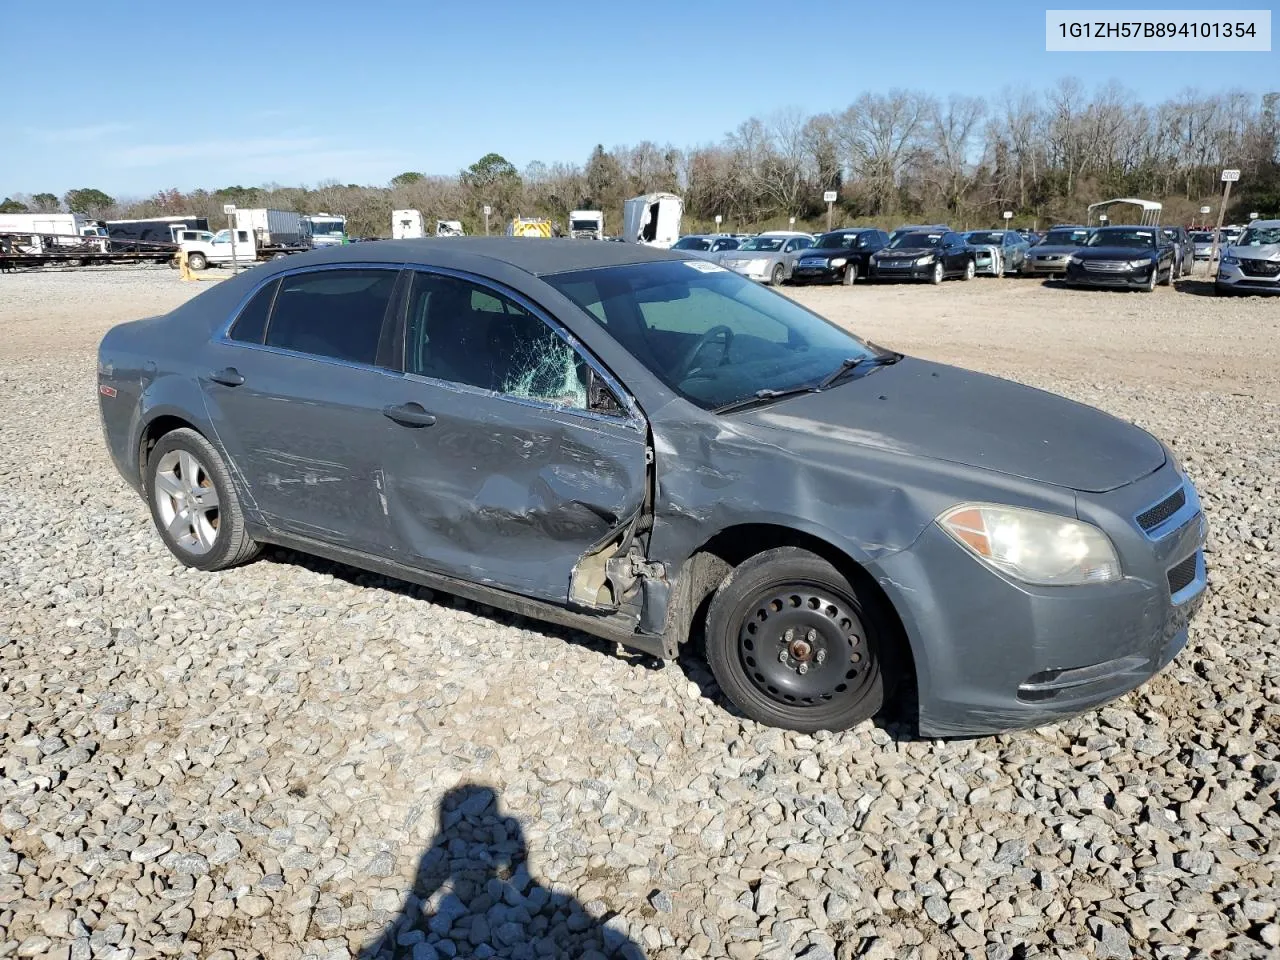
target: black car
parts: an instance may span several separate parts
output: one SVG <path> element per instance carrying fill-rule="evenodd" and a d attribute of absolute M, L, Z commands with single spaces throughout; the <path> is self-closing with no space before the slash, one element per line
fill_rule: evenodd
<path fill-rule="evenodd" d="M 1174 265 L 1174 248 L 1159 226 L 1111 226 L 1096 230 L 1086 243 L 1068 261 L 1065 279 L 1067 286 L 1100 286 L 1136 289 L 1152 292 L 1158 283 L 1169 285 L 1172 281 Z"/>
<path fill-rule="evenodd" d="M 975 252 L 960 234 L 951 231 L 925 230 L 917 232 L 896 232 L 885 247 L 872 255 L 869 277 L 879 280 L 905 279 L 912 280 L 923 280 L 938 284 L 948 277 L 960 277 L 965 280 L 972 279 L 976 272 Z"/>
<path fill-rule="evenodd" d="M 842 283 L 850 286 L 859 278 L 868 276 L 871 256 L 887 244 L 890 238 L 885 231 L 875 228 L 846 228 L 825 233 L 818 237 L 815 245 L 804 253 L 792 270 L 792 283 Z"/>

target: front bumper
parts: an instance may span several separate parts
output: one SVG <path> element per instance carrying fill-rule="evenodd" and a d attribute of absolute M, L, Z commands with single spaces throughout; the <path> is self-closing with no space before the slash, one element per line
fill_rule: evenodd
<path fill-rule="evenodd" d="M 847 266 L 842 266 L 838 268 L 828 266 L 824 267 L 809 267 L 797 265 L 793 269 L 791 279 L 797 283 L 842 283 Z"/>
<path fill-rule="evenodd" d="M 896 261 L 889 261 L 890 266 L 881 261 L 873 261 L 869 271 L 869 277 L 878 280 L 931 280 L 935 266 L 935 262 L 930 262 L 926 264 L 918 264 L 914 262 L 905 262 L 902 266 L 892 265 Z"/>
<path fill-rule="evenodd" d="M 1153 270 L 1159 271 L 1158 265 L 1150 268 L 1132 268 L 1122 272 L 1097 272 L 1085 269 L 1082 265 L 1068 264 L 1065 276 L 1066 283 L 1073 285 L 1131 289 L 1142 289 L 1148 286 Z"/>
<path fill-rule="evenodd" d="M 769 279 L 772 266 L 769 262 L 757 262 L 753 261 L 742 265 L 732 265 L 731 263 L 722 261 L 722 266 L 740 275 L 753 280 L 763 282 Z"/>
<path fill-rule="evenodd" d="M 1202 552 L 1205 527 L 1194 489 L 1169 463 L 1154 475 L 1111 494 L 1091 495 L 1077 507 L 1080 516 L 1108 530 L 1120 555 L 1125 578 L 1117 583 L 1058 588 L 1031 586 L 1003 576 L 973 558 L 934 524 L 909 549 L 877 560 L 872 571 L 898 611 L 911 641 L 917 684 L 920 734 L 931 737 L 983 735 L 1045 724 L 1078 714 L 1129 692 L 1165 667 L 1187 643 L 1188 623 L 1201 601 L 1207 583 Z M 1182 483 L 1188 500 L 1182 509 L 1149 535 L 1139 529 L 1133 517 L 1177 488 Z M 1177 574 L 1195 565 L 1190 580 Z"/>
<path fill-rule="evenodd" d="M 1280 294 L 1280 268 L 1275 276 L 1267 276 L 1257 271 L 1270 270 L 1269 266 L 1258 267 L 1250 264 L 1251 270 L 1247 274 L 1240 263 L 1228 264 L 1219 263 L 1218 270 L 1215 280 L 1215 292 L 1228 294 L 1234 293 L 1254 295 L 1259 294 Z M 1274 261 L 1257 261 L 1262 264 L 1270 264 Z"/>
<path fill-rule="evenodd" d="M 1046 259 L 1038 259 L 1034 256 L 1028 256 L 1020 270 L 1023 273 L 1037 275 L 1060 275 L 1067 271 L 1069 257 Z"/>

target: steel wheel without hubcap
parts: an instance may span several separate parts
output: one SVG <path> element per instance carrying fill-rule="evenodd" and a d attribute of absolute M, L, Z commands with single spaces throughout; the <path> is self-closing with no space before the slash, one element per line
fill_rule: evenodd
<path fill-rule="evenodd" d="M 864 631 L 848 600 L 818 586 L 798 583 L 781 585 L 762 594 L 742 624 L 739 634 L 738 651 L 743 671 L 759 693 L 785 706 L 815 706 L 831 702 L 839 694 L 857 697 L 872 678 L 864 657 Z"/>
<path fill-rule="evenodd" d="M 880 598 L 855 588 L 829 561 L 798 547 L 775 547 L 740 563 L 714 594 L 707 614 L 706 656 L 722 692 L 742 713 L 759 722 L 805 732 L 845 729 L 874 715 L 882 706 L 896 676 L 895 639 Z"/>
<path fill-rule="evenodd" d="M 153 480 L 153 494 L 160 521 L 176 545 L 183 550 L 197 556 L 207 554 L 216 544 L 221 516 L 219 496 L 208 471 L 192 453 L 180 449 L 166 452 L 157 463 Z"/>

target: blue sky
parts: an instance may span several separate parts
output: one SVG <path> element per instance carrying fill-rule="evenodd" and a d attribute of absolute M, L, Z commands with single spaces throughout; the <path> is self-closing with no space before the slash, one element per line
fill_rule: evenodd
<path fill-rule="evenodd" d="M 120 197 L 140 197 L 162 188 L 337 181 L 381 184 L 405 169 L 452 174 L 492 149 L 521 167 L 533 160 L 584 162 L 593 146 L 653 141 L 685 146 L 716 141 L 743 120 L 797 105 L 808 113 L 845 108 L 859 93 L 903 86 L 940 95 L 957 92 L 998 100 L 1003 90 L 1041 89 L 1070 74 L 1092 86 L 1115 78 L 1150 102 L 1195 85 L 1205 90 L 1280 88 L 1280 70 L 1274 53 L 1047 53 L 1044 49 L 1044 10 L 1069 6 L 1019 0 L 810 3 L 704 0 L 628 2 L 379 0 L 311 0 L 301 4 L 218 0 L 200 15 L 171 1 L 25 3 L 0 0 L 4 74 L 22 95 L 0 97 L 0 195 L 91 186 Z M 1154 5 L 1132 2 L 1112 5 L 1126 10 Z"/>

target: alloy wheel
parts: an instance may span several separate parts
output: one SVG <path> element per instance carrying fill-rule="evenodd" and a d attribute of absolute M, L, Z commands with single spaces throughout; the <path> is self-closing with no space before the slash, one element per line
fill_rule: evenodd
<path fill-rule="evenodd" d="M 161 524 L 177 546 L 192 555 L 203 555 L 213 549 L 217 539 L 220 521 L 220 503 L 217 490 L 207 469 L 190 451 L 176 448 L 164 454 L 156 465 L 152 487 L 154 499 Z"/>

